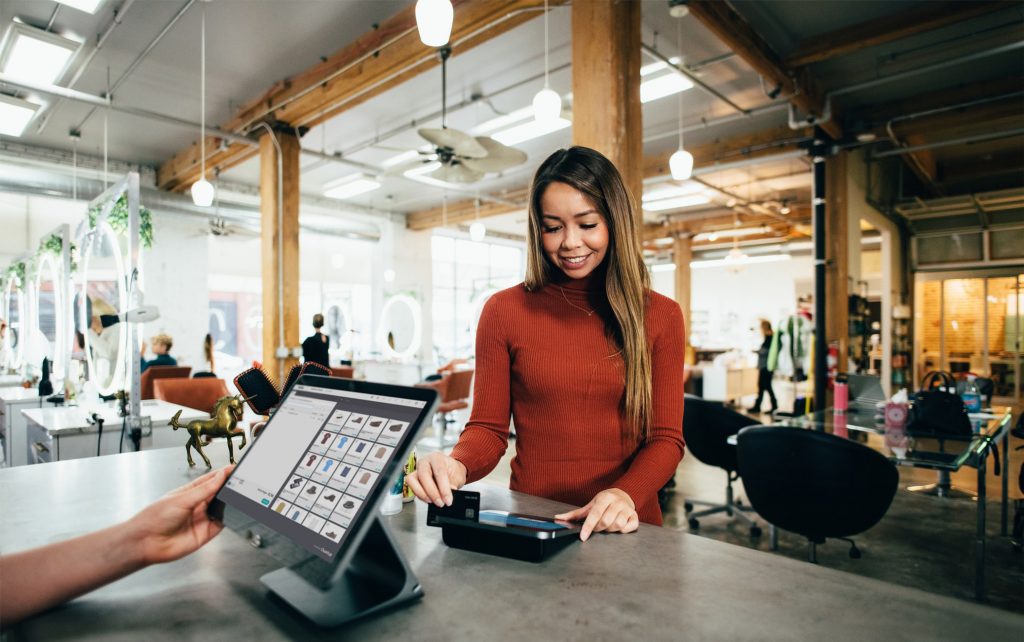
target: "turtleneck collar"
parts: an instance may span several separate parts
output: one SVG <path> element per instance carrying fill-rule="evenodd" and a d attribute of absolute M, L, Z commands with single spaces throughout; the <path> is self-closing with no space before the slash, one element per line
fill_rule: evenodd
<path fill-rule="evenodd" d="M 605 288 L 606 270 L 606 266 L 603 264 L 586 276 L 579 279 L 572 278 L 566 275 L 562 270 L 558 269 L 554 270 L 555 274 L 552 283 L 568 291 L 573 291 L 584 293 L 604 292 Z"/>

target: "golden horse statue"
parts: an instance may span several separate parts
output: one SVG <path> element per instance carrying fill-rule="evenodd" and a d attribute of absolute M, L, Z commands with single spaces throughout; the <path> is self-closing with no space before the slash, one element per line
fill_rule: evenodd
<path fill-rule="evenodd" d="M 203 451 L 200 436 L 205 434 L 208 438 L 219 437 L 226 437 L 229 450 L 231 464 L 235 463 L 232 437 L 241 435 L 242 441 L 239 448 L 243 449 L 247 443 L 244 429 L 236 428 L 237 424 L 243 417 L 243 404 L 250 399 L 243 399 L 240 395 L 221 397 L 215 404 L 214 411 L 210 419 L 200 419 L 191 421 L 186 424 L 182 424 L 178 421 L 182 412 L 180 409 L 169 421 L 174 430 L 182 428 L 189 432 L 190 437 L 186 445 L 186 453 L 189 466 L 196 466 L 190 450 L 194 448 L 204 460 L 208 468 L 212 467 L 211 462 Z"/>

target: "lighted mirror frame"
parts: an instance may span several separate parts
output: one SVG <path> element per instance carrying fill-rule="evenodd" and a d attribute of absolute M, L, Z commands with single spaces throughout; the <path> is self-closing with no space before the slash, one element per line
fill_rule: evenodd
<path fill-rule="evenodd" d="M 338 310 L 338 320 L 342 330 L 338 337 L 337 351 L 344 354 L 346 338 L 351 334 L 351 327 L 349 315 L 341 301 L 333 301 L 324 306 L 324 312 L 325 322 L 324 331 L 329 329 L 328 323 L 330 318 L 330 312 L 333 308 Z M 330 341 L 333 336 L 325 331 Z"/>
<path fill-rule="evenodd" d="M 48 266 L 53 287 L 54 307 L 54 338 L 52 344 L 51 375 L 58 379 L 64 379 L 67 362 L 67 318 L 65 312 L 65 291 L 63 273 L 52 255 L 44 252 L 38 259 L 36 270 L 35 285 L 36 314 L 34 316 L 35 329 L 45 338 L 40 327 L 41 313 L 41 289 Z"/>
<path fill-rule="evenodd" d="M 419 302 L 411 296 L 403 294 L 391 296 L 385 303 L 382 309 L 377 335 L 377 341 L 382 353 L 386 356 L 399 359 L 410 359 L 418 353 L 422 342 L 422 310 Z M 405 350 L 397 351 L 388 344 L 387 335 L 389 331 L 388 324 L 388 314 L 393 306 L 403 304 L 408 307 L 413 318 L 413 336 L 409 346 Z"/>
<path fill-rule="evenodd" d="M 86 319 L 87 299 L 89 295 L 90 267 L 95 245 L 101 242 L 104 235 L 112 242 L 114 250 L 115 276 L 118 293 L 118 301 L 117 310 L 119 314 L 127 311 L 128 301 L 126 286 L 127 276 L 119 237 L 106 221 L 98 223 L 86 240 L 83 259 L 82 286 L 82 304 L 79 311 L 80 317 L 80 326 L 83 330 L 85 354 L 89 370 L 89 378 L 96 386 L 100 394 L 109 395 L 121 389 L 125 380 L 125 358 L 127 347 L 127 322 L 118 322 L 118 351 L 114 366 L 114 374 L 105 386 L 93 376 L 97 367 L 93 359 L 88 329 L 92 319 Z"/>
<path fill-rule="evenodd" d="M 7 281 L 4 294 L 4 318 L 8 324 L 8 330 L 5 336 L 4 340 L 7 345 L 5 366 L 11 369 L 18 369 L 23 365 L 25 340 L 24 331 L 26 316 L 26 295 L 21 279 L 13 274 Z M 19 319 L 17 331 L 18 339 L 16 348 L 12 351 L 10 344 L 11 334 L 14 330 L 10 313 L 13 294 L 18 294 Z"/>

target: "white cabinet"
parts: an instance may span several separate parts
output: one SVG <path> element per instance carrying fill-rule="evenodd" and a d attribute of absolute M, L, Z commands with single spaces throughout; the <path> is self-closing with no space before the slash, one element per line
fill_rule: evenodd
<path fill-rule="evenodd" d="M 710 366 L 703 368 L 703 397 L 708 400 L 721 401 L 738 401 L 742 396 L 757 394 L 758 368 L 750 368 L 728 369 L 720 367 Z"/>

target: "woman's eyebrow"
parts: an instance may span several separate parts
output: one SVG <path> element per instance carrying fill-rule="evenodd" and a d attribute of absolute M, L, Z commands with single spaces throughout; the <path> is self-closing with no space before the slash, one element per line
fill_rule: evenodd
<path fill-rule="evenodd" d="M 596 209 L 590 209 L 574 214 L 573 217 L 576 218 L 591 214 L 600 214 Z M 541 218 L 548 218 L 557 220 L 561 221 L 561 218 L 556 216 L 547 214 L 543 214 Z"/>

